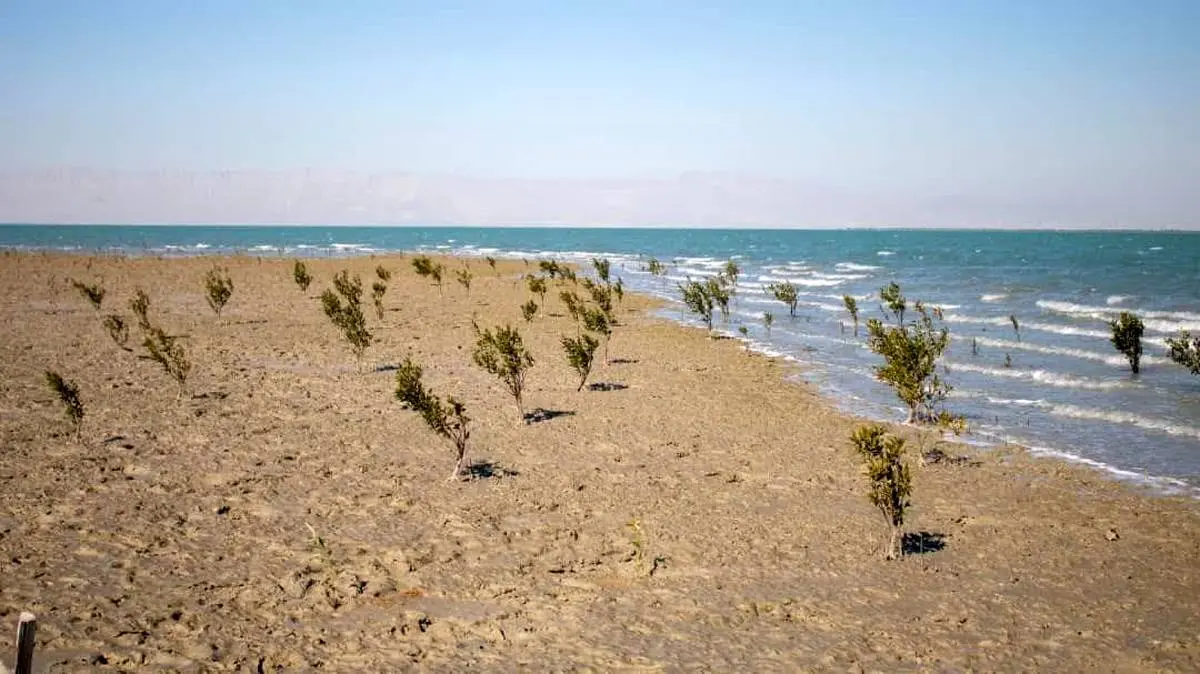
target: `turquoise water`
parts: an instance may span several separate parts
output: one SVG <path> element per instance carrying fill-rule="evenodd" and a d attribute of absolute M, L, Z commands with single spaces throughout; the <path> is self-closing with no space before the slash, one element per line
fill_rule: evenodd
<path fill-rule="evenodd" d="M 1097 465 L 1122 478 L 1150 483 L 1160 489 L 1200 495 L 1200 379 L 1165 359 L 1163 339 L 1182 329 L 1200 332 L 1200 233 L 929 231 L 901 230 L 739 230 L 508 228 L 216 227 L 15 226 L 0 226 L 0 247 L 186 255 L 244 252 L 261 255 L 318 256 L 421 250 L 472 255 L 583 260 L 602 255 L 609 257 L 629 288 L 675 300 L 677 281 L 714 274 L 727 259 L 736 259 L 742 270 L 733 316 L 721 329 L 735 336 L 738 325 L 747 325 L 754 347 L 808 364 L 806 377 L 848 410 L 876 418 L 900 420 L 905 416 L 891 391 L 871 377 L 877 359 L 853 333 L 840 296 L 856 295 L 863 317 L 878 315 L 877 288 L 890 281 L 899 282 L 908 298 L 941 306 L 953 337 L 944 376 L 956 388 L 948 406 L 969 417 L 975 442 L 1012 441 L 1042 452 Z M 1120 310 L 1137 311 L 1147 324 L 1142 374 L 1134 376 L 1108 342 L 1106 320 Z M 786 307 L 764 295 L 765 284 L 789 278 L 803 292 L 799 316 L 789 319 Z M 667 278 L 654 278 L 641 269 L 651 255 L 670 265 Z M 769 339 L 760 325 L 764 310 L 777 316 Z M 1022 325 L 1019 341 L 1007 317 L 1012 313 Z M 691 323 L 678 309 L 663 315 Z"/>

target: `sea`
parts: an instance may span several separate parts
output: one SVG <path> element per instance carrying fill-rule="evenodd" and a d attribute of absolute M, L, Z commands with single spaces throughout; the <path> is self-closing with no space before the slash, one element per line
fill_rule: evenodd
<path fill-rule="evenodd" d="M 2 225 L 0 249 L 173 256 L 244 254 L 291 257 L 316 257 L 418 252 L 585 263 L 606 256 L 627 288 L 669 301 L 661 316 L 690 325 L 700 324 L 681 307 L 677 283 L 714 275 L 731 259 L 742 269 L 728 322 L 716 320 L 717 329 L 761 352 L 798 362 L 800 375 L 847 412 L 881 420 L 902 421 L 907 415 L 892 391 L 873 377 L 880 358 L 867 349 L 864 325 L 856 336 L 842 296 L 857 299 L 862 320 L 880 316 L 878 289 L 894 280 L 909 300 L 940 308 L 953 339 L 943 361 L 943 378 L 954 387 L 946 407 L 969 420 L 968 442 L 984 445 L 1015 443 L 1037 453 L 1086 464 L 1160 492 L 1200 498 L 1200 379 L 1166 358 L 1165 339 L 1185 329 L 1200 334 L 1200 232 L 929 230 L 803 230 L 497 227 L 93 226 Z M 1107 321 L 1123 311 L 1138 313 L 1145 325 L 1143 366 L 1137 376 L 1110 343 Z M 797 316 L 767 294 L 767 285 L 790 280 L 801 292 Z M 653 257 L 667 266 L 666 276 L 651 276 L 645 265 Z M 768 335 L 763 312 L 773 312 L 775 321 Z"/>

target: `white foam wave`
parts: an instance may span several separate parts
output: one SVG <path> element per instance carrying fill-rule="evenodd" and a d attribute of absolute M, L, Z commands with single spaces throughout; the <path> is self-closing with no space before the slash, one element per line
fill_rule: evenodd
<path fill-rule="evenodd" d="M 1110 306 L 1124 303 L 1128 300 L 1133 298 L 1133 296 L 1125 295 L 1112 295 L 1106 298 L 1106 304 Z"/>
<path fill-rule="evenodd" d="M 1087 350 L 1062 347 L 1049 346 L 1028 342 L 1021 342 L 983 337 L 974 337 L 978 345 L 1006 350 L 1020 350 L 1050 355 L 1071 357 L 1101 362 L 1119 367 L 1127 367 L 1127 362 L 1123 355 L 1109 355 Z M 1164 364 L 1170 362 L 1168 358 L 1146 355 L 1142 355 L 1142 362 L 1146 364 Z M 971 338 L 955 334 L 955 338 L 965 341 Z"/>
<path fill-rule="evenodd" d="M 812 275 L 815 278 L 833 280 L 856 280 L 868 278 L 870 276 L 865 274 L 843 273 L 831 273 L 813 272 Z"/>
<path fill-rule="evenodd" d="M 845 281 L 838 279 L 829 279 L 786 277 L 764 275 L 759 277 L 755 280 L 765 283 L 776 283 L 789 282 L 797 286 L 814 287 L 830 287 L 840 285 Z"/>
<path fill-rule="evenodd" d="M 983 302 L 992 303 L 1001 301 L 1007 298 L 1008 294 L 998 293 L 996 294 L 985 294 L 980 297 L 980 300 Z"/>
<path fill-rule="evenodd" d="M 857 272 L 861 271 L 866 272 L 875 271 L 881 269 L 881 267 L 872 265 L 861 264 L 850 262 L 840 262 L 834 265 L 838 271 L 844 271 Z"/>
<path fill-rule="evenodd" d="M 1068 302 L 1045 300 L 1040 300 L 1035 303 L 1041 308 L 1057 313 L 1072 315 L 1081 315 L 1106 320 L 1120 313 L 1123 309 L 1117 308 L 1075 304 Z M 1185 311 L 1166 311 L 1137 309 L 1135 313 L 1143 319 L 1162 319 L 1166 321 L 1179 322 L 1184 329 L 1200 329 L 1200 313 Z M 1150 322 L 1145 323 L 1150 328 Z M 1185 327 L 1190 325 L 1195 327 Z"/>
<path fill-rule="evenodd" d="M 886 250 L 881 250 L 876 253 L 879 256 L 891 256 L 895 255 L 895 252 Z"/>
<path fill-rule="evenodd" d="M 1076 405 L 1053 403 L 1043 400 L 1031 400 L 1009 399 L 986 396 L 988 402 L 995 404 L 1033 407 L 1044 410 L 1053 415 L 1084 420 L 1092 420 L 1131 425 L 1148 430 L 1157 431 L 1176 436 L 1200 439 L 1200 428 L 1173 423 L 1127 412 L 1089 408 Z"/>
<path fill-rule="evenodd" d="M 947 364 L 950 372 L 959 371 L 971 372 L 992 377 L 1027 380 L 1056 387 L 1093 390 L 1111 390 L 1125 386 L 1125 382 L 1117 381 L 1098 381 L 1093 379 L 1079 378 L 1044 370 L 1024 370 L 1008 368 L 999 369 L 980 366 L 968 363 L 956 362 Z"/>

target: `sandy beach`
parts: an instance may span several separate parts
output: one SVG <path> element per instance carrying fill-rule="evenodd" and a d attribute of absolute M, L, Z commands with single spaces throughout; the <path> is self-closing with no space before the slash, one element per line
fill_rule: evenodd
<path fill-rule="evenodd" d="M 590 381 L 610 385 L 578 392 L 558 339 L 576 333 L 551 283 L 546 310 L 528 325 L 521 317 L 526 266 L 517 261 L 450 260 L 443 289 L 415 276 L 407 256 L 310 260 L 315 283 L 304 293 L 292 282 L 292 260 L 239 258 L 134 259 L 9 253 L 0 258 L 0 628 L 0 659 L 10 666 L 17 615 L 26 610 L 38 615 L 37 668 L 46 671 L 730 671 L 1198 671 L 1200 664 L 1200 511 L 1195 501 L 1152 495 L 1091 470 L 1005 448 L 981 451 L 947 443 L 936 446 L 965 460 L 920 465 L 916 450 L 940 442 L 935 432 L 896 427 L 910 442 L 914 486 L 909 524 L 912 553 L 890 563 L 881 559 L 887 528 L 871 504 L 848 435 L 860 423 L 790 377 L 799 365 L 765 357 L 654 315 L 655 301 L 629 294 L 620 306 L 608 364 L 598 366 Z M 475 478 L 448 483 L 452 447 L 396 401 L 394 366 L 408 356 L 424 367 L 428 385 L 467 404 Z M 370 284 L 380 263 L 392 271 L 382 321 L 366 306 L 374 339 L 360 366 L 322 311 L 319 294 L 343 267 Z M 482 326 L 519 325 L 536 361 L 528 381 L 526 408 L 543 410 L 543 421 L 523 424 L 501 383 L 471 362 L 472 317 Z M 143 352 L 135 325 L 127 352 L 112 342 L 100 323 L 104 314 L 121 313 L 132 324 L 128 300 L 139 286 L 151 296 L 151 318 L 182 342 L 193 364 L 186 396 Z M 50 369 L 78 383 L 87 412 L 79 440 L 43 378 Z M 219 321 L 204 300 L 202 278 L 215 262 L 228 268 L 236 288 Z M 108 295 L 97 313 L 68 281 L 102 281 Z M 468 295 L 452 275 L 466 263 L 476 275 Z"/>

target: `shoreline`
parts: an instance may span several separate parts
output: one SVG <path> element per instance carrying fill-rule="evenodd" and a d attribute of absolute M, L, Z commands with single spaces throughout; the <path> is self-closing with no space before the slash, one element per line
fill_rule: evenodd
<path fill-rule="evenodd" d="M 891 564 L 879 559 L 886 530 L 871 506 L 847 436 L 862 420 L 838 410 L 814 385 L 789 381 L 793 367 L 654 315 L 658 299 L 627 294 L 612 343 L 613 363 L 599 367 L 592 381 L 622 386 L 578 393 L 556 341 L 574 331 L 551 287 L 547 312 L 526 325 L 515 308 L 527 298 L 521 262 L 500 261 L 496 275 L 478 258 L 444 258 L 451 272 L 465 262 L 476 274 L 469 297 L 450 277 L 441 291 L 415 278 L 407 256 L 310 258 L 316 283 L 303 294 L 291 281 L 291 259 L 222 257 L 236 283 L 233 298 L 219 323 L 203 301 L 200 280 L 214 258 L 86 258 L 32 255 L 0 257 L 0 439 L 0 480 L 10 496 L 0 508 L 0 544 L 9 560 L 0 613 L 39 612 L 39 653 L 67 668 L 83 668 L 77 652 L 119 667 L 324 667 L 361 669 L 495 667 L 555 662 L 602 669 L 667 668 L 1134 669 L 1193 670 L 1200 661 L 1199 508 L 1187 497 L 1151 495 L 1091 469 L 1005 447 L 965 452 L 955 443 L 933 445 L 966 460 L 919 465 L 914 456 L 933 442 L 927 433 L 889 423 L 908 443 L 913 472 L 912 553 Z M 487 463 L 488 477 L 447 484 L 450 450 L 393 399 L 393 372 L 355 371 L 354 360 L 314 299 L 335 271 L 347 267 L 370 283 L 379 263 L 391 269 L 385 319 L 367 318 L 378 339 L 365 360 L 387 366 L 413 354 L 437 394 L 462 397 L 474 422 L 472 458 Z M 98 325 L 100 316 L 65 282 L 66 277 L 104 280 L 107 307 L 122 312 L 135 285 L 151 291 L 153 318 L 185 337 L 194 364 L 191 396 L 177 401 L 170 383 L 153 365 L 119 350 Z M 554 414 L 524 426 L 499 383 L 470 362 L 471 316 L 485 327 L 510 322 L 520 328 L 535 356 L 526 404 Z M 79 382 L 90 413 L 83 445 L 76 444 L 39 377 L 50 366 Z"/>

